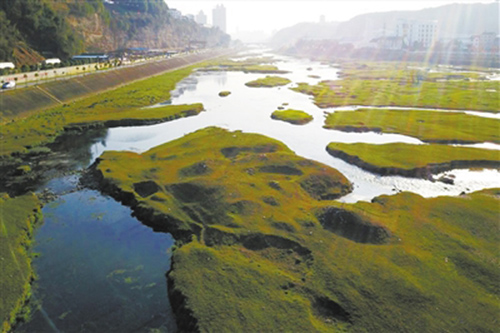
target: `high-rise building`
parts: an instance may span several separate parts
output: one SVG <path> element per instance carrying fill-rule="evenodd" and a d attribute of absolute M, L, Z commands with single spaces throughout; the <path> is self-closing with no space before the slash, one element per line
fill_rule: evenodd
<path fill-rule="evenodd" d="M 205 12 L 201 11 L 196 15 L 195 20 L 196 22 L 201 25 L 206 25 L 207 23 L 207 16 L 203 13 Z"/>
<path fill-rule="evenodd" d="M 218 27 L 221 31 L 226 32 L 226 10 L 224 6 L 222 5 L 218 5 L 213 9 L 212 14 L 213 21 L 212 22 L 214 27 Z"/>
<path fill-rule="evenodd" d="M 413 20 L 399 19 L 396 26 L 396 36 L 403 38 L 403 42 L 406 47 L 415 48 L 428 48 L 432 46 L 436 41 L 437 33 L 437 21 L 421 21 Z"/>

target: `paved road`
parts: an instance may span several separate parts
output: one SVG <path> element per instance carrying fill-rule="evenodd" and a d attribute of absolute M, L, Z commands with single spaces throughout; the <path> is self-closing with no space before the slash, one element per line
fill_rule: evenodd
<path fill-rule="evenodd" d="M 35 111 L 52 107 L 91 95 L 97 93 L 116 88 L 134 81 L 140 80 L 172 70 L 181 68 L 198 62 L 217 57 L 230 54 L 235 52 L 235 50 L 229 49 L 220 49 L 202 53 L 185 55 L 162 60 L 143 63 L 132 66 L 120 67 L 115 70 L 105 71 L 98 71 L 92 74 L 76 76 L 59 80 L 52 80 L 39 85 L 34 89 L 10 89 L 1 94 L 0 113 L 0 119 L 7 120 L 20 115 L 25 115 Z"/>
<path fill-rule="evenodd" d="M 0 93 L 10 90 L 17 90 L 32 86 L 39 85 L 55 81 L 60 81 L 100 73 L 107 72 L 145 65 L 151 63 L 159 62 L 171 59 L 184 58 L 193 54 L 183 53 L 185 54 L 180 54 L 167 58 L 157 58 L 150 60 L 138 61 L 120 66 L 102 70 L 103 69 L 97 70 L 95 68 L 96 63 L 60 68 L 41 70 L 32 72 L 22 73 L 0 76 L 0 82 L 16 81 L 13 78 L 18 78 L 15 89 L 0 89 Z M 194 54 L 202 54 L 209 53 L 214 50 L 208 50 L 206 51 Z M 89 70 L 82 72 L 83 66 Z M 34 75 L 38 73 L 38 77 Z M 27 78 L 23 77 L 27 74 Z"/>

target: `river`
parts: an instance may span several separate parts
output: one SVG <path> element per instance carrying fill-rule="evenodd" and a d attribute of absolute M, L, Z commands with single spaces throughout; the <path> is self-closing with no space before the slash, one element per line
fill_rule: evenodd
<path fill-rule="evenodd" d="M 33 302 L 35 308 L 32 320 L 18 328 L 18 332 L 106 332 L 148 331 L 175 332 L 175 321 L 168 301 L 165 275 L 170 265 L 170 249 L 174 242 L 173 238 L 168 234 L 154 232 L 131 216 L 130 209 L 95 191 L 79 187 L 77 175 L 66 175 L 39 186 L 40 191 L 47 188 L 58 195 L 57 199 L 43 208 L 45 223 L 36 231 L 34 252 L 41 255 L 33 260 L 38 279 L 35 284 Z M 340 200 L 344 202 L 368 201 L 381 194 L 393 194 L 399 191 L 411 191 L 426 197 L 452 195 L 500 186 L 500 179 L 498 170 L 453 170 L 445 173 L 455 175 L 455 185 L 394 176 L 384 177 L 372 174 L 329 155 L 325 149 L 329 142 L 364 142 L 378 144 L 396 142 L 423 144 L 420 140 L 402 135 L 369 133 L 348 133 L 323 129 L 324 110 L 315 106 L 310 97 L 287 89 L 298 82 L 316 83 L 321 80 L 337 80 L 338 68 L 308 60 L 276 56 L 278 68 L 292 72 L 283 76 L 293 81 L 289 86 L 273 88 L 249 88 L 245 83 L 265 75 L 237 72 L 195 72 L 178 84 L 170 99 L 162 104 L 203 103 L 206 110 L 200 115 L 151 126 L 114 128 L 103 132 L 89 133 L 83 143 L 68 137 L 57 149 L 68 152 L 74 169 L 85 168 L 106 150 L 126 150 L 141 152 L 207 126 L 215 126 L 252 133 L 259 133 L 282 141 L 300 156 L 316 160 L 339 170 L 354 184 L 354 191 Z M 309 124 L 298 126 L 270 119 L 271 112 L 280 107 L 303 110 L 315 117 Z M 224 90 L 232 91 L 228 97 L 219 97 L 218 93 Z M 498 149 L 498 144 L 477 146 L 488 149 Z"/>

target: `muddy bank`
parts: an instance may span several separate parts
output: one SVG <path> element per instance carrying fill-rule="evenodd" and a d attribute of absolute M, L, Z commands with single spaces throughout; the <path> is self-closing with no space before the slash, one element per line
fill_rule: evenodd
<path fill-rule="evenodd" d="M 455 169 L 482 168 L 500 168 L 500 161 L 480 160 L 457 160 L 446 163 L 432 164 L 422 167 L 410 169 L 406 169 L 394 167 L 382 167 L 368 163 L 357 156 L 348 154 L 343 151 L 334 149 L 327 147 L 326 149 L 330 155 L 341 159 L 349 163 L 357 166 L 365 170 L 384 176 L 392 176 L 396 175 L 405 177 L 420 178 L 426 179 L 434 181 L 433 175 L 448 171 Z"/>

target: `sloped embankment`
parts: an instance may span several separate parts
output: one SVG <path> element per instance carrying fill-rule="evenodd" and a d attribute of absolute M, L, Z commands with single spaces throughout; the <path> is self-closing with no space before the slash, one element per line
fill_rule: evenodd
<path fill-rule="evenodd" d="M 222 55 L 228 51 L 213 51 L 201 54 L 194 54 L 182 57 L 178 57 L 155 62 L 149 62 L 141 65 L 121 68 L 63 80 L 54 81 L 37 86 L 5 92 L 2 93 L 2 104 L 0 112 L 0 116 L 6 118 L 28 114 L 34 111 L 48 108 L 93 94 L 105 91 L 135 81 L 144 79 L 158 74 Z"/>

